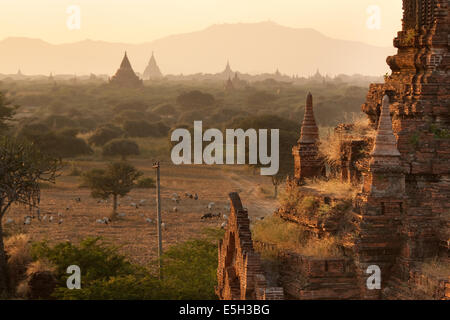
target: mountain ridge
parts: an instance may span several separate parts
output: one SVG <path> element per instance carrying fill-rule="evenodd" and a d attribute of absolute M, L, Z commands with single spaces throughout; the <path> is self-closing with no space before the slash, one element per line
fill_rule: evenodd
<path fill-rule="evenodd" d="M 222 71 L 228 59 L 233 69 L 245 73 L 257 73 L 272 72 L 277 69 L 286 74 L 311 75 L 319 68 L 323 73 L 334 74 L 358 74 L 377 75 L 383 74 L 388 70 L 385 60 L 386 56 L 394 53 L 394 48 L 379 47 L 356 41 L 350 41 L 331 38 L 311 28 L 292 28 L 269 22 L 258 23 L 233 23 L 215 24 L 199 31 L 169 35 L 152 41 L 134 44 L 87 39 L 76 42 L 57 44 L 53 44 L 41 39 L 22 37 L 9 37 L 0 41 L 0 73 L 14 73 L 19 69 L 26 74 L 70 73 L 79 74 L 113 74 L 119 66 L 124 51 L 128 52 L 134 70 L 142 74 L 153 50 L 155 53 L 156 59 L 164 74 L 173 74 L 214 73 Z"/>

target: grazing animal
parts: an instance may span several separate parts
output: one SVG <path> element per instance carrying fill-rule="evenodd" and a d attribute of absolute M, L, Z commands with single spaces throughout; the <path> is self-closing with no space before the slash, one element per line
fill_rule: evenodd
<path fill-rule="evenodd" d="M 32 217 L 29 216 L 25 217 L 24 224 L 25 225 L 30 225 L 31 223 L 31 218 Z"/>
<path fill-rule="evenodd" d="M 81 198 L 80 197 L 76 197 L 78 198 L 75 198 L 76 203 L 77 202 L 81 202 Z"/>
<path fill-rule="evenodd" d="M 231 209 L 229 205 L 225 205 L 224 208 L 225 211 L 230 211 L 230 209 Z"/>
<path fill-rule="evenodd" d="M 6 221 L 6 224 L 9 224 L 14 223 L 14 220 L 10 218 L 9 217 Z"/>
<path fill-rule="evenodd" d="M 208 214 L 204 214 L 201 218 L 202 219 L 209 219 L 213 218 L 213 214 L 211 213 L 206 213 Z"/>
<path fill-rule="evenodd" d="M 66 208 L 66 211 L 70 210 L 70 207 L 68 205 Z"/>
<path fill-rule="evenodd" d="M 146 203 L 146 199 L 141 199 L 140 202 L 141 206 L 142 205 Z"/>
<path fill-rule="evenodd" d="M 223 213 L 223 217 L 222 215 L 223 219 L 227 220 L 228 219 L 228 215 L 224 214 Z"/>
<path fill-rule="evenodd" d="M 57 213 L 58 217 L 63 217 L 63 213 L 61 212 L 59 212 Z"/>
<path fill-rule="evenodd" d="M 195 193 L 193 198 L 195 199 L 193 200 L 198 200 L 199 198 L 197 193 Z"/>
<path fill-rule="evenodd" d="M 59 225 L 63 223 L 63 219 L 61 219 L 63 218 L 59 219 L 58 223 Z"/>
<path fill-rule="evenodd" d="M 221 214 L 220 212 L 219 213 L 215 213 L 211 215 L 216 218 L 220 218 Z"/>
<path fill-rule="evenodd" d="M 207 206 L 208 209 L 211 210 L 214 208 L 215 204 L 214 202 L 210 202 Z"/>
<path fill-rule="evenodd" d="M 165 230 L 166 230 L 166 224 L 165 223 L 161 223 L 161 228 Z"/>
<path fill-rule="evenodd" d="M 225 229 L 226 225 L 227 227 L 227 222 L 223 222 L 221 225 L 221 229 Z"/>
<path fill-rule="evenodd" d="M 173 212 L 178 212 L 178 208 L 176 207 L 174 207 L 173 210 Z"/>
<path fill-rule="evenodd" d="M 153 223 L 153 220 L 149 218 L 147 218 L 144 220 L 148 223 Z"/>
<path fill-rule="evenodd" d="M 172 198 L 171 200 L 176 203 L 179 203 L 179 199 L 175 198 Z"/>
<path fill-rule="evenodd" d="M 189 194 L 189 198 L 192 199 L 195 197 L 191 194 Z"/>
<path fill-rule="evenodd" d="M 102 219 L 98 219 L 97 218 L 96 223 L 103 224 L 108 224 L 108 220 Z"/>
<path fill-rule="evenodd" d="M 47 215 L 44 215 L 42 219 L 44 221 L 46 221 L 47 217 Z"/>

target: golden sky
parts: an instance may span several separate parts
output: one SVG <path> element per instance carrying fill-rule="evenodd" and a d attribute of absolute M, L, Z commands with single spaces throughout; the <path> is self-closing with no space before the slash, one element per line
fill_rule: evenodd
<path fill-rule="evenodd" d="M 401 0 L 241 0 L 0 0 L 0 40 L 9 37 L 22 37 L 39 38 L 52 43 L 62 43 L 78 41 L 86 39 L 133 43 L 148 42 L 164 36 L 201 30 L 213 24 L 227 23 L 272 21 L 289 27 L 312 28 L 334 38 L 359 41 L 382 46 L 392 46 L 392 40 L 401 27 L 402 7 Z M 71 30 L 66 26 L 69 15 L 66 11 L 70 5 L 77 5 L 81 10 L 81 29 Z M 372 4 L 380 7 L 380 29 L 369 29 L 366 24 L 369 17 L 367 10 Z"/>

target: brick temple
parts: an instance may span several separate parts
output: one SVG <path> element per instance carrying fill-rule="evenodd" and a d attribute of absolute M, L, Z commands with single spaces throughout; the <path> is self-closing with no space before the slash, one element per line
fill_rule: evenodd
<path fill-rule="evenodd" d="M 146 80 L 159 80 L 163 78 L 163 75 L 158 65 L 154 56 L 154 55 L 153 51 L 152 54 L 148 64 L 143 73 L 143 79 Z"/>
<path fill-rule="evenodd" d="M 299 299 L 450 299 L 450 277 L 433 274 L 423 269 L 424 262 L 437 258 L 448 266 L 450 242 L 450 107 L 450 0 L 403 0 L 403 20 L 402 29 L 394 40 L 394 45 L 398 50 L 397 54 L 386 59 L 392 71 L 383 84 L 372 84 L 362 108 L 369 118 L 371 127 L 376 130 L 375 137 L 353 137 L 350 133 L 340 142 L 341 157 L 336 174 L 344 182 L 349 182 L 360 187 L 358 194 L 353 197 L 348 212 L 331 212 L 323 217 L 306 218 L 297 214 L 292 208 L 280 207 L 275 214 L 284 219 L 298 224 L 320 239 L 336 233 L 340 227 L 342 231 L 344 256 L 337 258 L 310 257 L 287 251 L 269 243 L 259 243 L 252 240 L 248 230 L 247 212 L 242 212 L 243 218 L 233 218 L 228 225 L 225 238 L 219 249 L 219 282 L 217 290 L 221 299 L 264 299 L 264 292 L 277 292 L 276 298 Z M 322 194 L 314 193 L 301 183 L 305 177 L 321 176 L 320 157 L 316 149 L 319 142 L 312 104 L 312 96 L 308 96 L 301 136 L 293 152 L 295 161 L 294 178 L 287 183 L 287 188 L 296 188 L 307 196 L 313 196 L 322 204 L 330 206 L 341 201 Z M 258 253 L 265 248 L 277 253 L 279 268 L 276 275 L 277 281 L 269 285 L 263 280 L 274 278 L 262 266 Z M 373 265 L 381 270 L 381 288 L 371 288 L 367 285 L 368 271 Z M 347 132 L 352 125 L 342 124 L 336 128 L 336 132 Z M 240 239 L 242 249 L 235 250 L 236 239 Z"/>
<path fill-rule="evenodd" d="M 123 59 L 119 68 L 114 76 L 110 80 L 110 84 L 115 85 L 122 87 L 138 87 L 142 86 L 143 82 L 136 74 L 133 69 L 129 60 L 126 51 L 123 58 Z"/>
<path fill-rule="evenodd" d="M 303 182 L 305 178 L 311 178 L 320 177 L 325 175 L 325 166 L 322 158 L 320 158 L 318 146 L 319 140 L 319 132 L 314 115 L 313 106 L 313 97 L 311 93 L 308 93 L 303 121 L 301 128 L 301 134 L 296 146 L 293 147 L 292 154 L 293 152 L 295 166 L 294 171 L 294 177 L 299 184 Z"/>

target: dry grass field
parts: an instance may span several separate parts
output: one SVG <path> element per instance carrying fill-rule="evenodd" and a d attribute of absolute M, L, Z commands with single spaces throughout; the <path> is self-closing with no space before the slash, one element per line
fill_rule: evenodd
<path fill-rule="evenodd" d="M 156 223 L 147 223 L 146 218 L 156 220 L 156 208 L 155 189 L 133 189 L 128 196 L 121 198 L 118 212 L 126 215 L 106 225 L 95 221 L 111 214 L 112 202 L 102 203 L 91 197 L 89 189 L 80 187 L 81 179 L 76 176 L 69 176 L 70 166 L 66 166 L 56 184 L 42 189 L 41 202 L 41 217 L 47 215 L 45 221 L 35 218 L 30 225 L 23 225 L 24 217 L 30 213 L 24 206 L 14 206 L 7 214 L 4 221 L 13 220 L 6 224 L 5 229 L 28 234 L 32 240 L 47 240 L 51 243 L 63 241 L 78 242 L 87 237 L 101 237 L 107 242 L 120 247 L 121 252 L 134 262 L 145 264 L 153 260 L 157 253 Z M 166 248 L 172 245 L 201 235 L 204 228 L 218 228 L 226 220 L 217 218 L 202 220 L 202 215 L 211 211 L 206 206 L 211 202 L 215 203 L 214 213 L 230 213 L 224 208 L 229 205 L 228 192 L 239 192 L 251 218 L 266 216 L 275 210 L 277 203 L 272 194 L 273 190 L 270 178 L 259 176 L 259 170 L 256 175 L 246 167 L 238 166 L 219 167 L 215 166 L 177 166 L 163 163 L 161 170 L 162 219 L 166 226 L 163 232 L 163 247 Z M 130 160 L 139 170 L 143 171 L 145 177 L 154 177 L 155 173 L 151 163 L 142 159 Z M 77 161 L 76 166 L 83 171 L 98 167 L 105 167 L 106 161 Z M 186 192 L 192 194 L 197 193 L 200 199 L 196 200 L 185 197 Z M 172 193 L 177 193 L 181 199 L 177 205 L 172 199 Z M 130 204 L 134 203 L 139 204 L 142 199 L 145 203 L 136 208 Z M 50 215 L 54 221 L 49 222 Z M 177 206 L 177 212 L 173 211 Z M 75 201 L 80 198 L 81 202 Z M 64 220 L 59 224 L 60 219 Z"/>

